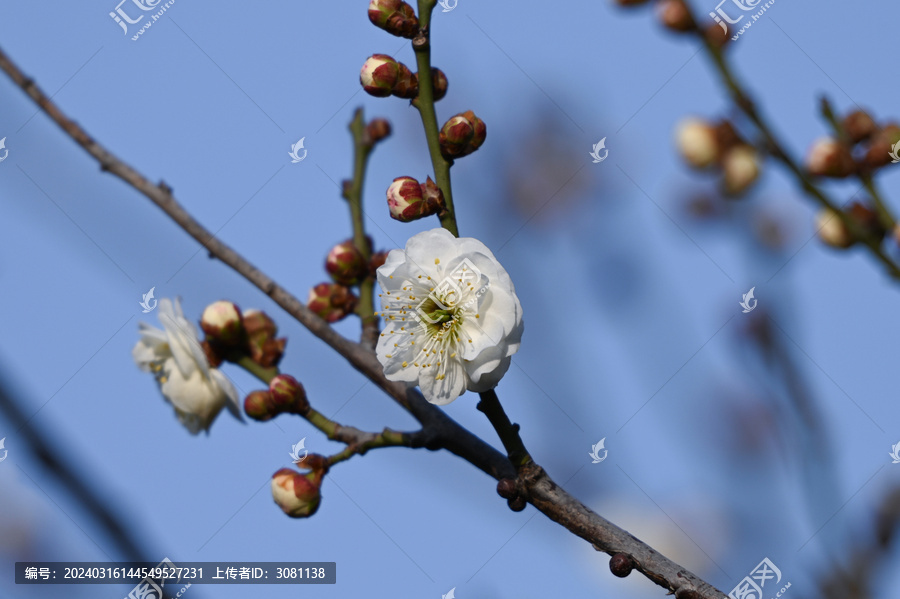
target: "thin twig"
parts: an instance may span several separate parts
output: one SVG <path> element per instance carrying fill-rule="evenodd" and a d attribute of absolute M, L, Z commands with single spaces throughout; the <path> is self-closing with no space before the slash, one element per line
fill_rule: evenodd
<path fill-rule="evenodd" d="M 437 407 L 427 402 L 420 393 L 404 384 L 387 380 L 376 357 L 367 347 L 342 337 L 294 296 L 213 235 L 187 212 L 175 199 L 170 188 L 163 183 L 155 185 L 94 140 L 76 123 L 67 117 L 33 81 L 26 77 L 0 48 L 0 68 L 68 135 L 98 161 L 102 169 L 120 178 L 148 198 L 169 216 L 176 224 L 208 250 L 210 255 L 220 260 L 261 290 L 312 333 L 340 354 L 355 368 L 407 410 L 433 437 L 434 441 L 425 447 L 432 449 L 444 448 L 469 462 L 496 479 L 517 477 L 516 469 L 505 456 L 453 420 Z M 656 584 L 676 594 L 676 599 L 723 599 L 725 594 L 625 531 L 592 511 L 560 487 L 536 463 L 525 467 L 524 481 L 527 499 L 546 516 L 610 555 L 620 553 L 631 555 L 637 563 L 636 569 Z"/>

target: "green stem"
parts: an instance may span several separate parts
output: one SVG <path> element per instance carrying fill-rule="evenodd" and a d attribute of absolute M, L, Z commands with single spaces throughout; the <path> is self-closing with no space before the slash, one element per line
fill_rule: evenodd
<path fill-rule="evenodd" d="M 510 422 L 494 390 L 480 393 L 480 400 L 476 408 L 486 415 L 499 436 L 510 460 L 518 470 L 533 462 L 519 434 L 519 426 Z"/>
<path fill-rule="evenodd" d="M 241 367 L 267 384 L 276 376 L 280 373 L 278 367 L 265 368 L 253 361 L 249 355 L 242 355 L 237 359 L 232 361 L 236 364 Z"/>
<path fill-rule="evenodd" d="M 371 251 L 367 242 L 362 204 L 362 192 L 368 160 L 373 147 L 371 141 L 367 139 L 363 111 L 360 107 L 356 111 L 349 127 L 354 141 L 353 176 L 349 186 L 344 188 L 343 197 L 347 200 L 351 215 L 354 245 L 368 263 L 371 257 Z M 378 318 L 374 313 L 374 276 L 370 273 L 359 285 L 359 300 L 356 311 L 362 322 L 363 330 L 363 342 L 373 346 L 377 338 L 378 326 Z"/>
<path fill-rule="evenodd" d="M 420 33 L 412 42 L 416 57 L 418 77 L 418 96 L 414 102 L 421 115 L 437 186 L 441 189 L 446 209 L 440 216 L 441 225 L 455 236 L 459 236 L 453 203 L 450 173 L 451 162 L 443 157 L 440 150 L 438 121 L 435 109 L 430 48 L 430 24 L 432 12 L 437 3 L 437 0 L 418 0 L 418 14 Z"/>
<path fill-rule="evenodd" d="M 383 432 L 366 441 L 359 443 L 350 444 L 343 451 L 328 457 L 328 463 L 329 467 L 341 462 L 349 459 L 355 455 L 364 455 L 369 449 L 388 447 L 408 447 L 412 446 L 412 441 L 408 434 L 395 431 L 385 428 Z"/>

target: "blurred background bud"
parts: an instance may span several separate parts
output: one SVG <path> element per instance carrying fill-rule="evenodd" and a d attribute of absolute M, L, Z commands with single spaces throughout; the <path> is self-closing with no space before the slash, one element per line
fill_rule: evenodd
<path fill-rule="evenodd" d="M 722 159 L 722 165 L 724 176 L 724 188 L 726 193 L 736 195 L 744 192 L 755 183 L 758 178 L 760 171 L 759 159 L 756 151 L 753 147 L 746 144 L 738 144 L 727 150 Z"/>
<path fill-rule="evenodd" d="M 849 149 L 835 139 L 828 137 L 824 137 L 815 141 L 811 147 L 807 156 L 806 163 L 807 170 L 811 175 L 844 178 L 855 172 L 856 167 Z"/>
<path fill-rule="evenodd" d="M 368 265 L 363 255 L 356 247 L 351 238 L 334 246 L 329 252 L 325 261 L 325 269 L 336 283 L 349 286 L 356 284 L 368 274 Z"/>
<path fill-rule="evenodd" d="M 704 120 L 692 117 L 682 120 L 676 127 L 676 142 L 679 153 L 688 164 L 696 168 L 706 168 L 715 163 L 719 157 L 719 144 L 716 130 L 711 124 Z"/>

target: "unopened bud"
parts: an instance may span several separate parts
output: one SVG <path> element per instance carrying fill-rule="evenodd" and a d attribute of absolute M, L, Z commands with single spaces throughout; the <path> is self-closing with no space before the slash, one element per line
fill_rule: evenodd
<path fill-rule="evenodd" d="M 217 301 L 206 307 L 202 315 L 200 324 L 203 331 L 212 342 L 227 346 L 236 344 L 242 341 L 244 332 L 241 311 L 234 303 L 226 301 Z"/>
<path fill-rule="evenodd" d="M 368 14 L 372 23 L 394 35 L 411 39 L 418 33 L 419 26 L 414 10 L 410 5 L 400 0 L 372 0 L 369 5 Z"/>
<path fill-rule="evenodd" d="M 634 561 L 629 555 L 622 553 L 616 553 L 610 558 L 609 566 L 612 573 L 616 576 L 622 578 L 626 577 L 631 573 L 634 568 Z"/>
<path fill-rule="evenodd" d="M 858 143 L 870 137 L 876 133 L 878 129 L 877 125 L 869 114 L 862 110 L 857 110 L 847 115 L 843 120 L 842 127 L 849 139 L 853 143 Z"/>
<path fill-rule="evenodd" d="M 286 338 L 276 339 L 277 328 L 273 320 L 261 310 L 249 309 L 243 315 L 244 328 L 246 332 L 251 356 L 254 362 L 266 368 L 270 368 L 277 365 L 283 355 L 286 344 Z"/>
<path fill-rule="evenodd" d="M 722 161 L 722 166 L 724 174 L 724 186 L 727 193 L 736 195 L 744 192 L 757 180 L 760 171 L 759 160 L 755 149 L 751 146 L 744 144 L 738 144 L 727 151 L 724 155 Z"/>
<path fill-rule="evenodd" d="M 411 177 L 397 177 L 389 187 L 386 195 L 391 217 L 402 222 L 410 222 L 440 212 L 443 207 L 443 197 L 441 192 L 429 177 L 425 184 L 419 184 L 417 180 Z"/>
<path fill-rule="evenodd" d="M 893 124 L 889 124 L 877 131 L 871 138 L 868 149 L 865 156 L 864 163 L 870 169 L 875 169 L 894 162 L 893 156 L 900 154 L 900 147 L 895 151 L 895 146 L 900 140 L 900 126 Z"/>
<path fill-rule="evenodd" d="M 377 118 L 370 121 L 366 127 L 366 135 L 368 140 L 371 144 L 375 144 L 391 135 L 391 124 L 385 119 L 381 118 Z"/>
<path fill-rule="evenodd" d="M 816 216 L 816 224 L 817 234 L 822 242 L 832 247 L 843 249 L 850 247 L 854 241 L 853 237 L 836 212 L 829 209 L 824 209 Z"/>
<path fill-rule="evenodd" d="M 432 68 L 433 98 L 434 102 L 440 100 L 446 95 L 448 88 L 448 80 L 445 74 L 440 69 Z"/>
<path fill-rule="evenodd" d="M 366 92 L 375 97 L 386 97 L 390 95 L 398 81 L 400 73 L 400 64 L 390 56 L 383 54 L 375 54 L 366 60 L 360 72 L 360 81 Z"/>
<path fill-rule="evenodd" d="M 657 6 L 657 13 L 660 20 L 666 27 L 674 31 L 681 32 L 691 31 L 697 27 L 692 17 L 689 9 L 683 0 L 661 0 Z"/>
<path fill-rule="evenodd" d="M 844 145 L 832 138 L 820 138 L 812 146 L 807 157 L 806 163 L 807 169 L 811 175 L 841 178 L 847 177 L 855 171 L 856 167 L 849 149 Z"/>
<path fill-rule="evenodd" d="M 307 302 L 307 307 L 319 316 L 330 323 L 336 322 L 344 318 L 353 312 L 356 306 L 358 299 L 348 287 L 334 283 L 321 283 L 310 290 Z"/>
<path fill-rule="evenodd" d="M 728 32 L 718 23 L 714 22 L 707 26 L 703 32 L 706 39 L 716 48 L 722 48 L 729 42 L 730 38 Z"/>
<path fill-rule="evenodd" d="M 279 374 L 272 378 L 269 384 L 269 389 L 275 409 L 279 411 L 303 414 L 309 410 L 309 404 L 305 390 L 302 385 L 297 379 L 290 375 L 284 374 Z"/>
<path fill-rule="evenodd" d="M 334 246 L 329 252 L 326 258 L 325 265 L 326 270 L 335 282 L 348 286 L 356 284 L 368 274 L 368 265 L 363 255 L 357 248 L 352 240 L 348 240 Z"/>
<path fill-rule="evenodd" d="M 277 415 L 278 411 L 274 409 L 273 399 L 271 393 L 267 390 L 258 390 L 252 392 L 247 395 L 244 401 L 244 410 L 248 417 L 258 421 L 267 421 Z"/>
<path fill-rule="evenodd" d="M 527 506 L 527 502 L 525 498 L 519 495 L 515 496 L 507 501 L 508 506 L 512 511 L 517 512 L 523 511 Z"/>
<path fill-rule="evenodd" d="M 676 141 L 678 149 L 684 160 L 690 165 L 696 168 L 705 168 L 715 163 L 719 157 L 719 147 L 716 129 L 706 121 L 695 118 L 689 118 L 680 122 L 676 130 Z"/>
<path fill-rule="evenodd" d="M 451 159 L 467 155 L 475 151 L 483 144 L 486 137 L 486 127 L 483 121 L 476 116 L 471 110 L 451 117 L 442 127 L 439 138 L 442 155 L 447 159 Z"/>
<path fill-rule="evenodd" d="M 322 476 L 321 472 L 314 471 L 304 475 L 287 468 L 282 468 L 272 476 L 271 490 L 274 501 L 287 515 L 293 518 L 309 517 L 317 511 L 321 501 L 321 494 L 320 489 Z"/>
<path fill-rule="evenodd" d="M 415 98 L 418 94 L 418 79 L 417 74 L 412 72 L 407 66 L 402 63 L 398 63 L 399 67 L 397 80 L 392 90 L 392 94 L 400 98 L 410 99 Z"/>

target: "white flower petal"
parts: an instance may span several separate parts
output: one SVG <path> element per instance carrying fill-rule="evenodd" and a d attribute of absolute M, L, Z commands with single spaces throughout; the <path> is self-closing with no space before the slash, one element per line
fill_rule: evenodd
<path fill-rule="evenodd" d="M 436 405 L 445 405 L 455 400 L 466 391 L 468 378 L 461 362 L 456 360 L 448 360 L 445 368 L 440 369 L 435 366 L 431 368 L 420 370 L 419 383 L 420 389 L 427 400 Z M 437 377 L 438 372 L 442 372 L 441 378 Z"/>

